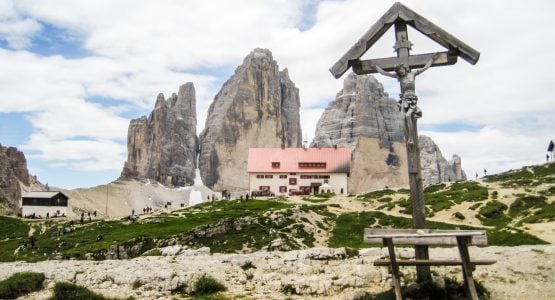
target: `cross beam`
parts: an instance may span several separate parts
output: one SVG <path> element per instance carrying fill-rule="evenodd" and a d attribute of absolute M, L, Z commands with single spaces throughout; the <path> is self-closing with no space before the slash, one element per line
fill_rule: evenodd
<path fill-rule="evenodd" d="M 375 66 L 378 66 L 385 71 L 394 71 L 395 67 L 402 61 L 397 57 L 389 57 L 391 58 L 386 58 L 363 60 L 354 60 L 350 62 L 353 72 L 358 75 L 378 73 Z M 426 53 L 428 54 L 411 55 L 405 58 L 407 59 L 402 62 L 411 68 L 422 68 L 433 57 L 434 53 Z M 457 54 L 450 52 L 440 52 L 437 58 L 433 60 L 432 67 L 439 66 L 454 65 L 457 61 Z"/>

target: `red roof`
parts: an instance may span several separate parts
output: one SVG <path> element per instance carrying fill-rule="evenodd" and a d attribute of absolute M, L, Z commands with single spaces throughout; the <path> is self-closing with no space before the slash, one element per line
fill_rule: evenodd
<path fill-rule="evenodd" d="M 257 148 L 249 148 L 247 173 L 265 173 L 294 172 L 303 173 L 307 172 L 312 173 L 346 173 L 350 172 L 351 152 L 351 148 Z M 299 163 L 325 163 L 325 167 L 300 167 Z M 279 163 L 279 167 L 272 167 L 272 163 Z"/>

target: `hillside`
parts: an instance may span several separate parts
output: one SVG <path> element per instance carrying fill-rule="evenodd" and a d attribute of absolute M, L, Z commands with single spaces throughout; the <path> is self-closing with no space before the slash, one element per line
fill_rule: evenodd
<path fill-rule="evenodd" d="M 407 189 L 386 189 L 358 195 L 340 196 L 325 194 L 316 196 L 210 202 L 180 209 L 170 210 L 139 216 L 136 222 L 127 218 L 115 219 L 93 219 L 81 225 L 78 220 L 30 221 L 0 217 L 0 260 L 4 262 L 19 260 L 34 262 L 46 260 L 85 259 L 89 260 L 126 259 L 142 256 L 153 256 L 183 253 L 199 253 L 203 255 L 222 253 L 236 253 L 241 259 L 269 255 L 268 250 L 290 251 L 282 253 L 325 253 L 334 257 L 337 250 L 339 257 L 364 259 L 362 254 L 380 245 L 367 245 L 362 242 L 362 230 L 367 227 L 411 228 L 410 202 Z M 525 168 L 487 177 L 480 181 L 469 181 L 429 186 L 425 191 L 427 211 L 427 227 L 442 229 L 463 229 L 482 228 L 488 231 L 489 248 L 503 247 L 500 253 L 538 249 L 536 255 L 553 262 L 552 246 L 539 246 L 555 243 L 555 214 L 553 208 L 555 197 L 555 163 Z M 21 247 L 30 232 L 34 232 L 36 243 L 33 249 Z M 500 283 L 486 272 L 481 279 Z M 539 270 L 541 274 L 548 273 L 552 279 L 553 268 Z M 358 284 L 350 283 L 348 288 L 356 288 Z M 512 278 L 503 272 L 499 277 Z M 507 268 L 511 266 L 503 265 L 498 268 Z M 352 263 L 348 258 L 344 263 Z"/>

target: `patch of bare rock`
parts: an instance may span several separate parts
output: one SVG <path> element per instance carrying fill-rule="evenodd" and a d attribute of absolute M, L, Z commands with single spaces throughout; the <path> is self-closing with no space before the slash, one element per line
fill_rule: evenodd
<path fill-rule="evenodd" d="M 177 245 L 160 249 L 160 256 L 149 256 L 126 260 L 84 261 L 47 261 L 35 263 L 15 262 L 0 264 L 0 279 L 22 271 L 45 272 L 49 288 L 57 281 L 70 281 L 110 297 L 125 297 L 132 296 L 138 299 L 172 299 L 172 290 L 181 289 L 190 292 L 196 279 L 205 274 L 214 277 L 228 288 L 227 295 L 234 297 L 244 296 L 256 299 L 312 298 L 317 299 L 354 299 L 365 292 L 378 293 L 390 288 L 391 280 L 386 268 L 372 266 L 373 261 L 386 255 L 385 249 L 377 248 L 361 249 L 358 255 L 349 256 L 344 248 L 337 249 L 322 247 L 284 252 L 269 252 L 263 251 L 247 254 L 210 254 L 209 248 L 187 249 Z M 471 257 L 478 259 L 496 259 L 497 263 L 491 266 L 479 266 L 475 272 L 475 278 L 483 283 L 492 294 L 492 299 L 550 299 L 555 293 L 555 245 L 550 245 L 534 246 L 470 248 Z M 457 258 L 457 248 L 432 248 L 431 256 L 438 259 Z M 460 277 L 460 267 L 434 267 L 439 276 Z M 399 257 L 413 257 L 413 250 L 408 248 L 398 248 Z M 49 289 L 29 296 L 35 299 L 45 299 L 50 295 Z M 401 268 L 406 278 L 414 277 L 414 268 Z M 297 295 L 288 295 L 283 292 L 286 286 Z"/>

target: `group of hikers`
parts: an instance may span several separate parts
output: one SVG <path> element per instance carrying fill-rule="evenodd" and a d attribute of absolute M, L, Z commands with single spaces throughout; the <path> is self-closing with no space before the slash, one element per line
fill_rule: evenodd
<path fill-rule="evenodd" d="M 93 215 L 95 219 L 97 217 L 97 213 L 95 209 L 91 215 L 91 213 L 89 210 L 87 213 L 89 223 L 90 222 L 92 221 L 92 217 Z M 81 213 L 80 220 L 80 224 L 83 225 L 84 223 L 85 217 L 85 213 L 83 210 Z"/>

